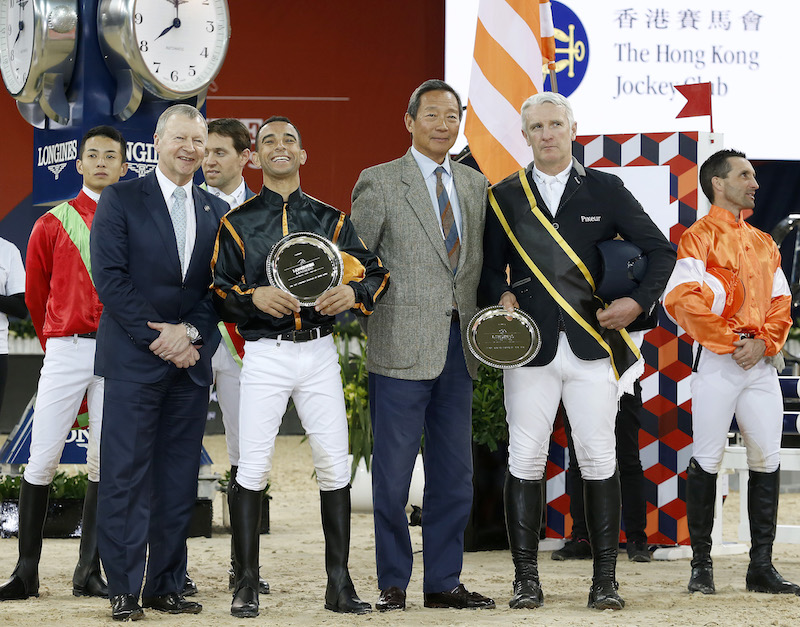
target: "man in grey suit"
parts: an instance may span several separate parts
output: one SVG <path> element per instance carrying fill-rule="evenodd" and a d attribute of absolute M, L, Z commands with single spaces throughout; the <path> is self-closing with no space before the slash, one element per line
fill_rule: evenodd
<path fill-rule="evenodd" d="M 482 244 L 488 182 L 479 172 L 450 160 L 449 153 L 457 137 L 462 111 L 459 95 L 444 81 L 428 80 L 412 93 L 404 123 L 412 138 L 412 147 L 402 158 L 364 170 L 354 188 L 351 218 L 366 246 L 377 254 L 392 272 L 392 286 L 367 322 L 370 409 L 374 438 L 372 476 L 379 599 L 375 607 L 381 611 L 404 609 L 412 567 L 412 551 L 405 513 L 413 464 L 424 432 L 423 456 L 426 480 L 423 502 L 424 603 L 426 607 L 494 608 L 494 600 L 467 590 L 460 582 L 463 553 L 463 535 L 472 504 L 471 413 L 472 381 L 478 366 L 466 346 L 466 325 L 476 310 L 476 294 L 483 259 Z"/>

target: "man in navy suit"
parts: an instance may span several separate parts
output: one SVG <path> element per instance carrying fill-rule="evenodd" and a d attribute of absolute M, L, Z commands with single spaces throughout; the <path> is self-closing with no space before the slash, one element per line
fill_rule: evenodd
<path fill-rule="evenodd" d="M 199 111 L 188 105 L 174 105 L 161 114 L 153 137 L 159 160 L 155 171 L 142 178 L 121 182 L 106 189 L 98 204 L 91 239 L 92 273 L 104 308 L 98 329 L 95 368 L 98 375 L 105 377 L 105 414 L 110 420 L 100 442 L 102 471 L 98 511 L 98 544 L 109 582 L 109 596 L 114 620 L 137 620 L 145 614 L 138 602 L 149 547 L 142 606 L 169 613 L 198 613 L 203 607 L 182 597 L 186 566 L 185 542 L 194 503 L 211 374 L 211 358 L 219 341 L 217 323 L 208 288 L 211 281 L 210 264 L 217 228 L 228 204 L 192 184 L 192 177 L 201 164 L 207 139 L 207 124 Z"/>

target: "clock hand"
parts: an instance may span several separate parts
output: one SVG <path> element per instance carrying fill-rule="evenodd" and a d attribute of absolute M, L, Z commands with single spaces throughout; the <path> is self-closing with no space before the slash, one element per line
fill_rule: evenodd
<path fill-rule="evenodd" d="M 181 20 L 176 17 L 171 25 L 165 29 L 156 37 L 154 41 L 158 39 L 166 34 L 171 30 L 174 28 L 177 28 L 181 26 Z"/>
<path fill-rule="evenodd" d="M 13 45 L 16 45 L 19 39 L 24 28 L 24 22 L 21 18 L 21 13 L 24 8 L 27 4 L 29 0 L 18 0 L 17 4 L 18 12 L 19 19 L 18 24 L 19 29 Z"/>

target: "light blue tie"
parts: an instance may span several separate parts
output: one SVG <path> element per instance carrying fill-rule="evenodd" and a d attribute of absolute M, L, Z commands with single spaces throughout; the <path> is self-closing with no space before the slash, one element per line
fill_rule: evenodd
<path fill-rule="evenodd" d="M 185 189 L 181 187 L 177 187 L 172 194 L 172 205 L 169 211 L 174 230 L 182 274 L 184 271 L 185 263 L 186 225 L 186 210 L 185 203 L 187 195 Z"/>

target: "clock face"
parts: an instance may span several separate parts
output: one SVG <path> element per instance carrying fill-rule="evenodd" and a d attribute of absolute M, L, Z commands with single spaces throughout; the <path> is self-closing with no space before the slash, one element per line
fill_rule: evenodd
<path fill-rule="evenodd" d="M 140 0 L 136 0 L 133 12 L 133 25 L 134 43 L 149 74 L 141 77 L 147 86 L 158 95 L 163 96 L 163 90 L 176 94 L 193 94 L 207 87 L 213 80 L 221 68 L 227 49 L 229 37 L 229 22 L 227 0 Z"/>
<path fill-rule="evenodd" d="M 21 92 L 26 84 L 30 73 L 33 56 L 34 24 L 34 2 L 30 0 L 0 0 L 0 67 L 3 79 L 9 92 L 15 96 Z"/>

